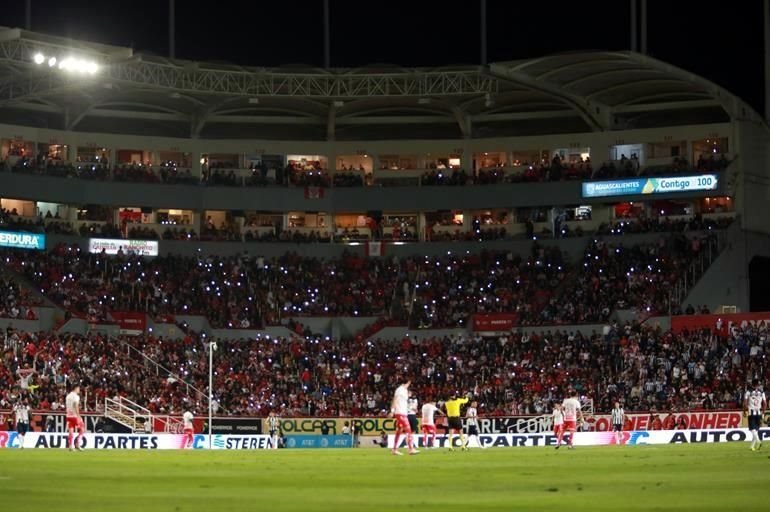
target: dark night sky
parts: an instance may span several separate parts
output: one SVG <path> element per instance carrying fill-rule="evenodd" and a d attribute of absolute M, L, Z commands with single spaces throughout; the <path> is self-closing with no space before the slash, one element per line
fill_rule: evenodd
<path fill-rule="evenodd" d="M 446 0 L 331 0 L 332 66 L 355 67 L 373 63 L 389 63 L 407 66 L 434 66 L 450 64 L 470 64 L 479 63 L 479 2 L 472 0 L 453 2 Z M 177 0 L 177 57 L 262 66 L 274 66 L 299 63 L 320 66 L 323 62 L 322 0 L 294 0 L 237 2 L 221 0 L 217 2 Z M 739 95 L 760 111 L 763 107 L 762 34 L 762 0 L 734 1 L 733 5 L 717 0 L 649 0 L 649 53 L 655 57 L 701 75 Z M 502 61 L 584 49 L 629 49 L 629 0 L 602 3 L 542 1 L 488 0 L 488 61 Z M 123 46 L 132 46 L 138 51 L 166 55 L 168 51 L 166 0 L 33 0 L 32 28 L 36 31 Z M 24 0 L 5 0 L 0 16 L 0 26 L 24 26 Z"/>

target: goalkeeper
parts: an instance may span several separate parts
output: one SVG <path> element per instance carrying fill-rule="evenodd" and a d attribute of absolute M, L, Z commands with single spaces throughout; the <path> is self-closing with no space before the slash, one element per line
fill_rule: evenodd
<path fill-rule="evenodd" d="M 444 405 L 448 421 L 448 445 L 450 451 L 454 451 L 454 434 L 459 433 L 461 442 L 461 446 L 465 447 L 465 437 L 463 431 L 461 416 L 461 407 L 470 401 L 468 397 L 458 398 L 456 393 L 452 393 L 449 400 L 446 401 Z"/>

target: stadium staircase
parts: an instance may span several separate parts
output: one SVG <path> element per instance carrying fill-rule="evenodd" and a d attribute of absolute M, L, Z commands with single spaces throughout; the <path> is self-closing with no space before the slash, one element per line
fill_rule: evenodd
<path fill-rule="evenodd" d="M 130 400 L 123 397 L 118 397 L 114 399 L 110 398 L 105 398 L 104 417 L 128 428 L 133 432 L 146 432 L 145 423 L 149 421 L 154 432 L 177 433 L 182 433 L 182 420 L 166 415 L 155 415 L 149 410 Z"/>
<path fill-rule="evenodd" d="M 139 405 L 132 401 L 122 397 L 114 399 L 110 398 L 105 398 L 104 414 L 106 418 L 116 422 L 128 428 L 133 432 L 144 431 L 145 429 L 144 425 L 146 421 L 152 422 L 153 416 L 151 411 Z"/>

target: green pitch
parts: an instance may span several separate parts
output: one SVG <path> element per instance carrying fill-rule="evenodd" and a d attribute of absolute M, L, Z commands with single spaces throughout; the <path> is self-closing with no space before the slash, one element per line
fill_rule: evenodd
<path fill-rule="evenodd" d="M 289 450 L 253 452 L 89 451 L 77 453 L 55 450 L 0 450 L 0 502 L 3 511 L 144 511 L 312 511 L 357 512 L 406 510 L 479 512 L 492 510 L 545 511 L 559 510 L 578 511 L 770 511 L 766 493 L 770 482 L 770 460 L 766 452 L 752 453 L 745 442 L 715 445 L 610 447 L 581 447 L 573 451 L 536 448 L 473 450 L 469 452 L 425 451 L 415 456 L 394 457 L 386 450 Z"/>

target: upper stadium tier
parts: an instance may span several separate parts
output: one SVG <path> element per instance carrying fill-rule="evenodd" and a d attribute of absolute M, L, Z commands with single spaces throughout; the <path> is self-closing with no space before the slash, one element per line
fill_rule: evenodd
<path fill-rule="evenodd" d="M 11 28 L 0 28 L 0 124 L 70 131 L 216 140 L 243 139 L 298 141 L 351 141 L 428 139 L 476 139 L 611 131 L 730 122 L 734 120 L 761 121 L 761 117 L 742 100 L 706 79 L 650 57 L 629 51 L 585 51 L 479 66 L 454 66 L 435 68 L 407 68 L 379 65 L 356 69 L 323 69 L 307 67 L 253 68 L 224 63 L 187 61 L 137 53 L 130 49 L 67 39 Z"/>

